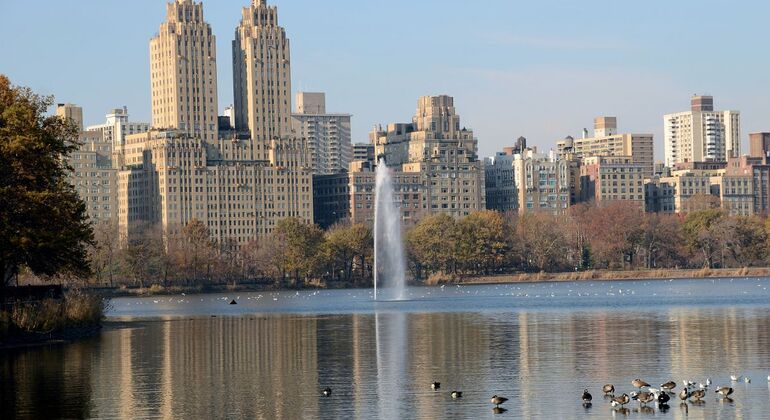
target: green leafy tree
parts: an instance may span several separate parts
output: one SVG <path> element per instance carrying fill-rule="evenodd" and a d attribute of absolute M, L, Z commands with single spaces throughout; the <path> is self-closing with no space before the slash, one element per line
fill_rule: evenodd
<path fill-rule="evenodd" d="M 718 235 L 718 226 L 727 216 L 723 210 L 719 209 L 707 209 L 690 213 L 686 216 L 684 224 L 684 230 L 688 245 L 693 251 L 699 253 L 703 261 L 703 267 L 708 268 L 713 268 L 714 264 L 714 253 L 719 250 L 721 238 Z"/>
<path fill-rule="evenodd" d="M 23 266 L 35 274 L 48 276 L 63 274 L 81 277 L 89 274 L 88 247 L 93 244 L 93 231 L 87 219 L 86 207 L 66 178 L 71 169 L 64 158 L 77 147 L 77 129 L 72 122 L 46 115 L 53 99 L 35 94 L 29 89 L 12 85 L 7 77 L 0 75 L 0 272 L 2 276 L 1 287 L 12 283 Z"/>
<path fill-rule="evenodd" d="M 316 225 L 308 224 L 297 218 L 287 218 L 278 222 L 273 234 L 274 243 L 276 247 L 276 257 L 282 273 L 292 276 L 294 286 L 299 286 L 299 282 L 308 279 L 317 264 L 317 257 L 319 249 L 323 241 L 323 231 Z"/>
<path fill-rule="evenodd" d="M 472 213 L 457 222 L 457 238 L 458 262 L 467 272 L 487 274 L 503 266 L 511 248 L 509 228 L 501 214 L 491 210 L 485 210 Z"/>
<path fill-rule="evenodd" d="M 449 215 L 441 213 L 425 217 L 407 232 L 406 239 L 410 264 L 417 277 L 421 277 L 423 273 L 428 274 L 442 272 L 446 274 L 453 273 L 455 268 L 457 237 L 457 228 L 455 220 Z"/>

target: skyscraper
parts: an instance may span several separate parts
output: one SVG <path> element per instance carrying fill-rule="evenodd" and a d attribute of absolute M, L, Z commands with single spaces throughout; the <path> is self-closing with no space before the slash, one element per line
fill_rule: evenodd
<path fill-rule="evenodd" d="M 713 96 L 694 96 L 691 100 L 691 111 L 664 115 L 665 158 L 666 165 L 670 167 L 677 163 L 719 161 L 725 162 L 728 158 L 740 156 L 740 115 L 738 111 L 714 111 Z"/>
<path fill-rule="evenodd" d="M 348 171 L 348 167 L 353 158 L 351 139 L 351 114 L 327 113 L 325 105 L 325 94 L 316 92 L 298 92 L 296 96 L 296 109 L 292 116 L 295 128 L 296 134 L 306 139 L 311 156 L 310 161 L 315 175 L 329 175 Z"/>
<path fill-rule="evenodd" d="M 202 3 L 195 3 L 191 0 L 176 0 L 167 5 L 167 21 L 162 23 L 157 36 L 151 39 L 150 46 L 152 112 L 152 124 L 154 128 L 176 129 L 211 143 L 217 141 L 218 109 L 217 96 L 216 47 L 215 38 L 208 23 L 204 21 Z"/>

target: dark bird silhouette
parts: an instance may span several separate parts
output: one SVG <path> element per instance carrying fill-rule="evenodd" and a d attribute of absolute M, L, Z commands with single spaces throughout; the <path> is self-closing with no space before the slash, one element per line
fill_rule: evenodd
<path fill-rule="evenodd" d="M 326 387 L 326 388 L 322 390 L 322 395 L 325 397 L 330 397 L 332 393 L 332 389 L 330 387 Z"/>
<path fill-rule="evenodd" d="M 432 382 L 431 384 L 431 388 L 434 390 L 436 390 L 440 389 L 440 383 L 438 382 Z"/>
<path fill-rule="evenodd" d="M 588 391 L 586 388 L 583 392 L 582 397 L 583 402 L 586 403 L 590 403 L 592 400 L 592 396 Z"/>
<path fill-rule="evenodd" d="M 452 391 L 451 393 L 451 397 L 455 399 L 460 398 L 462 398 L 462 392 L 460 391 Z"/>
<path fill-rule="evenodd" d="M 669 402 L 670 400 L 670 396 L 665 392 L 663 392 L 658 395 L 657 399 L 660 404 L 665 404 Z"/>
<path fill-rule="evenodd" d="M 493 396 L 490 401 L 491 401 L 492 404 L 498 407 L 509 399 L 501 396 L 493 395 Z"/>
<path fill-rule="evenodd" d="M 238 302 L 234 299 L 228 304 L 232 305 L 236 305 L 237 303 Z"/>

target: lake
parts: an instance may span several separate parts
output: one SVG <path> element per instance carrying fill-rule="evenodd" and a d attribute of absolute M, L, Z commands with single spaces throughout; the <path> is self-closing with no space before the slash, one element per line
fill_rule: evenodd
<path fill-rule="evenodd" d="M 408 302 L 372 302 L 370 290 L 296 291 L 167 296 L 113 299 L 108 327 L 97 337 L 68 344 L 0 352 L 0 418 L 64 417 L 69 418 L 260 418 L 315 419 L 381 418 L 385 419 L 546 418 L 764 418 L 770 409 L 770 279 L 709 279 L 705 280 L 578 282 L 410 288 Z M 721 400 L 711 389 L 703 403 L 682 405 L 673 399 L 668 410 L 629 404 L 626 411 L 612 409 L 599 390 L 604 383 L 615 383 L 616 393 L 633 391 L 630 381 L 638 377 L 656 386 L 673 378 L 680 390 L 682 378 L 734 387 L 733 401 Z M 489 400 L 494 393 L 509 398 L 504 414 L 495 414 Z M 579 397 L 585 387 L 595 396 L 593 406 L 585 409 Z M 730 375 L 750 376 L 752 382 L 731 382 Z M 451 390 L 462 390 L 464 398 L 452 400 Z M 332 387 L 332 397 L 321 397 L 322 388 Z M 442 387 L 434 392 L 429 384 L 438 380 Z"/>

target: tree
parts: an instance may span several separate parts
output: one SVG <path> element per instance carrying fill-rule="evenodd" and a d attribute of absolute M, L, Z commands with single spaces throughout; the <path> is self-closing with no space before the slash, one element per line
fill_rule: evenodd
<path fill-rule="evenodd" d="M 639 206 L 632 203 L 621 201 L 614 201 L 600 207 L 590 215 L 589 229 L 590 235 L 591 249 L 597 262 L 608 268 L 625 268 L 627 263 L 632 265 L 642 233 L 641 228 L 644 215 L 642 210 Z"/>
<path fill-rule="evenodd" d="M 424 271 L 428 276 L 432 273 L 441 272 L 448 274 L 454 272 L 456 257 L 457 237 L 456 222 L 450 215 L 439 213 L 423 218 L 405 234 L 410 264 L 417 277 L 421 277 Z"/>
<path fill-rule="evenodd" d="M 77 148 L 77 129 L 73 123 L 54 116 L 46 116 L 46 112 L 52 103 L 52 99 L 34 94 L 30 89 L 11 85 L 7 77 L 0 75 L 0 271 L 2 275 L 1 288 L 15 280 L 21 267 L 26 267 L 34 274 L 50 276 L 58 274 L 84 276 L 89 273 L 88 246 L 93 244 L 93 232 L 87 217 L 85 204 L 80 200 L 74 188 L 67 180 L 67 175 L 71 170 L 66 161 L 67 155 Z"/>
<path fill-rule="evenodd" d="M 683 227 L 678 215 L 666 215 L 653 213 L 651 214 L 646 214 L 643 221 L 640 242 L 641 253 L 644 258 L 644 267 L 649 269 L 656 268 L 681 266 L 686 260 L 686 253 L 682 246 L 685 241 Z"/>
<path fill-rule="evenodd" d="M 300 280 L 307 279 L 315 267 L 317 262 L 316 256 L 323 239 L 323 233 L 317 225 L 308 224 L 297 218 L 287 218 L 279 221 L 273 233 L 277 261 L 284 275 L 289 274 L 293 275 L 294 286 L 298 286 Z"/>
<path fill-rule="evenodd" d="M 713 268 L 714 264 L 714 254 L 720 245 L 720 239 L 717 234 L 716 228 L 721 221 L 727 217 L 726 213 L 719 209 L 707 209 L 690 213 L 686 216 L 684 224 L 684 230 L 688 245 L 694 252 L 698 252 L 701 256 L 703 260 L 703 267 L 708 268 Z"/>
<path fill-rule="evenodd" d="M 116 222 L 102 223 L 94 226 L 94 243 L 89 249 L 89 258 L 95 279 L 97 284 L 102 284 L 103 276 L 106 276 L 110 286 L 114 286 L 114 277 L 116 265 L 118 246 L 118 235 Z"/>
<path fill-rule="evenodd" d="M 516 226 L 516 234 L 517 246 L 525 268 L 529 270 L 534 269 L 538 271 L 558 271 L 567 267 L 566 253 L 568 248 L 567 239 L 562 229 L 565 223 L 557 217 L 545 212 L 528 212 L 521 215 Z"/>
<path fill-rule="evenodd" d="M 715 232 L 720 239 L 722 244 L 722 249 L 734 266 L 741 267 L 751 266 L 760 264 L 765 258 L 766 252 L 767 234 L 761 220 L 756 217 L 747 217 L 740 216 L 736 217 L 727 217 L 722 219 L 715 227 Z"/>
<path fill-rule="evenodd" d="M 468 271 L 476 273 L 488 273 L 504 265 L 511 249 L 509 227 L 500 213 L 490 210 L 485 210 L 472 213 L 457 222 L 457 236 L 456 243 L 458 263 Z"/>
<path fill-rule="evenodd" d="M 211 269 L 214 261 L 214 248 L 213 243 L 210 238 L 210 232 L 207 226 L 197 219 L 193 219 L 182 229 L 182 246 L 187 277 L 188 282 L 195 284 L 200 280 L 200 276 L 205 273 L 205 279 L 210 280 Z"/>

